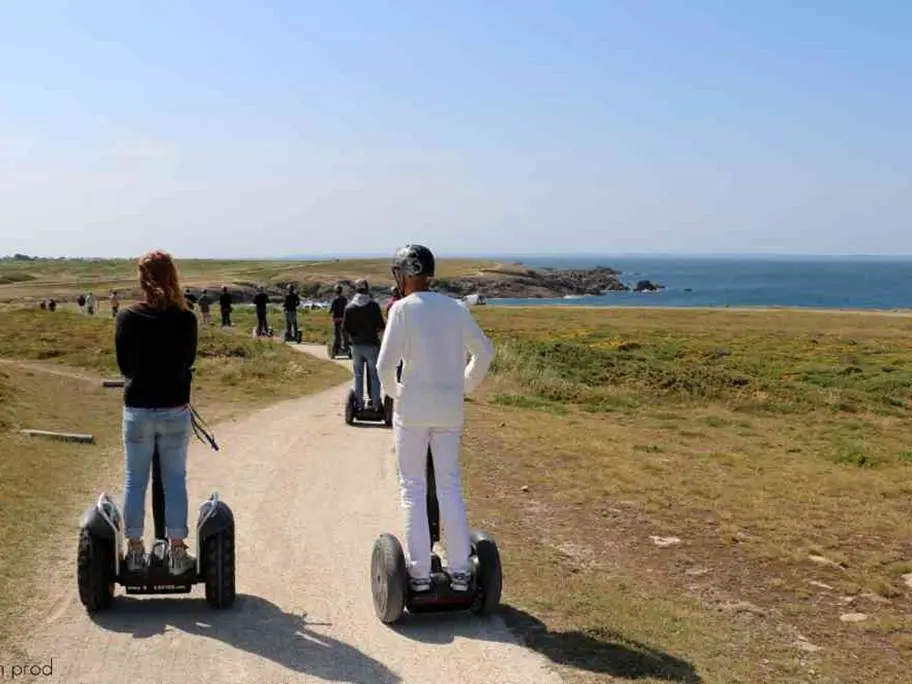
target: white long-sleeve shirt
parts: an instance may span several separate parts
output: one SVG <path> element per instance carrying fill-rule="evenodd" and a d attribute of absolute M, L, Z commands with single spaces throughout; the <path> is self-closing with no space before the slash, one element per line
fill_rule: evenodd
<path fill-rule="evenodd" d="M 417 292 L 396 302 L 391 309 L 381 345 L 377 367 L 384 393 L 394 399 L 394 422 L 409 427 L 433 427 L 448 428 L 461 427 L 464 421 L 464 398 L 479 386 L 488 372 L 494 353 L 493 346 L 465 305 L 448 296 L 432 292 Z M 401 360 L 403 364 L 401 380 L 397 382 L 397 368 Z"/>

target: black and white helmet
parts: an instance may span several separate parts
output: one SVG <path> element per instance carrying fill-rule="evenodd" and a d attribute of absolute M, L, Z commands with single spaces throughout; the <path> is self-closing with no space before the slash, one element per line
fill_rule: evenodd
<path fill-rule="evenodd" d="M 435 260 L 433 254 L 427 247 L 417 244 L 409 244 L 398 249 L 392 261 L 391 270 L 405 276 L 433 276 L 435 272 Z"/>

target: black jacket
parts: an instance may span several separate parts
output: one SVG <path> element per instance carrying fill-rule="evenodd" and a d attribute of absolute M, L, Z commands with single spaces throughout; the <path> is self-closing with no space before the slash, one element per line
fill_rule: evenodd
<path fill-rule="evenodd" d="M 117 364 L 125 380 L 124 400 L 125 406 L 137 408 L 172 408 L 186 405 L 190 400 L 192 369 L 196 357 L 198 337 L 197 321 L 194 313 L 173 307 L 161 312 L 141 304 L 121 310 L 116 319 L 115 344 Z"/>
<path fill-rule="evenodd" d="M 343 318 L 343 329 L 350 335 L 352 345 L 359 345 L 380 346 L 380 338 L 379 333 L 384 330 L 385 325 L 381 309 L 378 303 L 364 295 L 359 295 L 345 308 Z"/>
<path fill-rule="evenodd" d="M 284 311 L 296 311 L 300 302 L 300 297 L 295 293 L 289 293 L 285 295 L 284 304 Z"/>
<path fill-rule="evenodd" d="M 346 297 L 342 295 L 339 295 L 331 301 L 330 310 L 333 319 L 342 319 L 348 302 Z"/>
<path fill-rule="evenodd" d="M 219 298 L 220 308 L 224 311 L 230 311 L 232 308 L 232 298 L 230 293 L 222 293 Z"/>
<path fill-rule="evenodd" d="M 269 302 L 269 296 L 264 292 L 260 293 L 257 293 L 254 298 L 254 302 L 255 306 L 258 311 L 265 311 Z"/>

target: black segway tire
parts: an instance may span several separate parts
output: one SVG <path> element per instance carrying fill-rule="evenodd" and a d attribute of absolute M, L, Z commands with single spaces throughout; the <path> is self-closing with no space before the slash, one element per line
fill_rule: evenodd
<path fill-rule="evenodd" d="M 392 624 L 400 620 L 404 612 L 407 593 L 408 578 L 404 552 L 398 540 L 390 534 L 382 534 L 375 542 L 372 554 L 371 567 L 371 585 L 373 601 L 376 615 L 385 624 Z"/>
<path fill-rule="evenodd" d="M 484 532 L 476 531 L 471 534 L 472 551 L 476 561 L 476 596 L 471 609 L 476 615 L 489 615 L 495 612 L 500 604 L 502 589 L 502 567 L 498 549 L 494 540 Z"/>
<path fill-rule="evenodd" d="M 355 418 L 355 399 L 354 394 L 350 392 L 346 400 L 345 409 L 345 421 L 347 425 L 353 425 Z"/>
<path fill-rule="evenodd" d="M 77 581 L 80 600 L 87 612 L 93 613 L 109 609 L 113 603 L 115 576 L 113 550 L 111 540 L 95 538 L 88 529 L 82 528 L 80 532 L 77 560 Z"/>
<path fill-rule="evenodd" d="M 393 423 L 393 400 L 390 396 L 386 396 L 383 403 L 384 417 L 384 425 L 387 427 L 391 427 Z"/>
<path fill-rule="evenodd" d="M 234 536 L 231 530 L 215 534 L 207 538 L 203 543 L 204 565 L 205 596 L 207 601 L 213 608 L 220 609 L 230 608 L 234 604 L 236 597 Z"/>

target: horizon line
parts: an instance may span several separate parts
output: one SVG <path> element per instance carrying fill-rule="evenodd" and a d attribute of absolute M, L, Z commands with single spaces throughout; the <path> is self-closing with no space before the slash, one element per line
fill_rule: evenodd
<path fill-rule="evenodd" d="M 898 253 L 808 252 L 617 252 L 613 253 L 541 252 L 519 252 L 515 253 L 495 252 L 441 252 L 436 253 L 439 259 L 581 259 L 592 260 L 619 258 L 748 258 L 756 259 L 771 258 L 837 258 L 912 259 L 912 254 Z M 368 252 L 327 252 L 316 254 L 258 255 L 222 257 L 175 256 L 176 259 L 199 261 L 288 261 L 344 259 L 377 259 L 390 258 L 390 253 Z M 134 260 L 138 256 L 51 256 L 31 255 L 20 252 L 0 255 L 1 260 L 14 260 L 15 254 L 21 254 L 35 260 L 68 260 L 101 261 Z"/>

